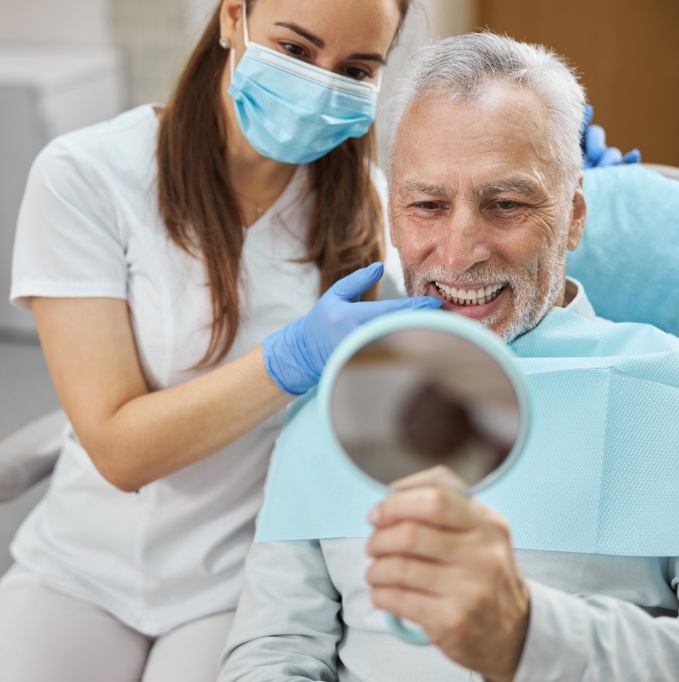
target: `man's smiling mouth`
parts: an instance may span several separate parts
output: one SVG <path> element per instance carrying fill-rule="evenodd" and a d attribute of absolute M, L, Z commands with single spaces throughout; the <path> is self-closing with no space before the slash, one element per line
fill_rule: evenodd
<path fill-rule="evenodd" d="M 490 284 L 483 287 L 473 288 L 468 289 L 451 287 L 439 282 L 433 282 L 445 300 L 457 305 L 474 306 L 480 306 L 494 300 L 506 287 L 506 283 L 498 284 Z"/>

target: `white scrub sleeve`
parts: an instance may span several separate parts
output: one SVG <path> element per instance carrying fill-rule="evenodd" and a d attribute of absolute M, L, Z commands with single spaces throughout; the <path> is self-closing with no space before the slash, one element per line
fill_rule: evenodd
<path fill-rule="evenodd" d="M 124 246 L 118 232 L 114 205 L 109 195 L 114 189 L 103 183 L 92 160 L 79 154 L 76 143 L 57 139 L 51 143 L 38 155 L 31 168 L 19 214 L 14 248 L 12 282 L 10 301 L 18 307 L 27 307 L 30 296 L 63 297 L 99 297 L 126 298 L 127 269 Z"/>

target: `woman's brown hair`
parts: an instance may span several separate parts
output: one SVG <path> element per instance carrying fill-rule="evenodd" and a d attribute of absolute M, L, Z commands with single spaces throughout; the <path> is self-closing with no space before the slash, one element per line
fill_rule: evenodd
<path fill-rule="evenodd" d="M 239 293 L 240 263 L 244 239 L 243 219 L 230 182 L 225 150 L 227 143 L 220 88 L 222 73 L 229 54 L 219 46 L 221 2 L 192 53 L 161 118 L 157 150 L 159 211 L 171 238 L 179 247 L 205 260 L 212 305 L 212 331 L 209 345 L 198 367 L 216 366 L 227 354 L 235 339 L 241 316 Z M 314 262 L 320 271 L 320 295 L 341 277 L 384 257 L 382 212 L 379 199 L 370 178 L 370 167 L 375 158 L 375 135 L 372 127 L 364 138 L 350 138 L 325 156 L 310 164 L 310 187 L 315 194 L 315 203 L 306 240 L 306 254 L 302 262 Z M 397 0 L 402 22 L 411 0 Z M 376 291 L 364 294 L 363 299 L 375 299 Z M 247 0 L 247 8 L 250 12 L 256 0 Z"/>

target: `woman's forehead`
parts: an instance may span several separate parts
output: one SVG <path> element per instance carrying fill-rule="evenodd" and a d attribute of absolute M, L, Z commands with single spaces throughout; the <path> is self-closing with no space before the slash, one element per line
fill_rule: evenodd
<path fill-rule="evenodd" d="M 397 0 L 312 0 L 256 0 L 250 15 L 254 20 L 256 14 L 271 24 L 292 24 L 321 40 L 324 46 L 334 46 L 343 45 L 347 51 L 372 52 L 379 50 L 386 53 L 401 22 L 401 15 Z"/>

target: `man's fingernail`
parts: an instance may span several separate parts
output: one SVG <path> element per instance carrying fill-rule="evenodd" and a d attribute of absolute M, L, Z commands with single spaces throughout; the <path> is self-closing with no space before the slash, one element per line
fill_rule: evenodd
<path fill-rule="evenodd" d="M 380 517 L 380 512 L 378 507 L 373 507 L 370 511 L 368 515 L 368 520 L 372 525 L 376 525 L 379 521 Z"/>

